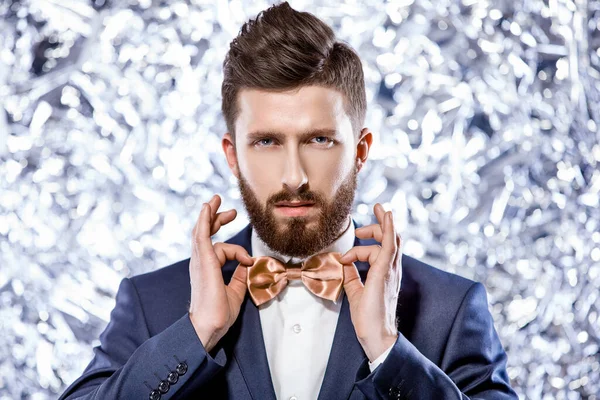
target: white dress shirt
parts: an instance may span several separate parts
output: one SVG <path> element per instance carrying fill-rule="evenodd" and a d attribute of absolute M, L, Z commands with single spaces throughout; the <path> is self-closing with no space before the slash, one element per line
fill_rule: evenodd
<path fill-rule="evenodd" d="M 277 399 L 282 400 L 316 400 L 320 391 L 331 349 L 344 293 L 343 288 L 336 302 L 318 297 L 308 290 L 300 280 L 291 280 L 278 296 L 259 306 L 259 312 L 268 363 Z M 253 228 L 251 239 L 253 257 L 266 256 L 274 257 L 286 262 L 298 263 L 305 259 L 284 256 L 272 250 L 261 240 Z M 349 225 L 345 232 L 330 246 L 322 251 L 345 253 L 353 247 L 355 238 L 354 225 L 349 215 Z M 384 361 L 393 346 L 392 345 L 374 361 L 369 363 L 370 370 L 374 371 L 376 367 Z"/>

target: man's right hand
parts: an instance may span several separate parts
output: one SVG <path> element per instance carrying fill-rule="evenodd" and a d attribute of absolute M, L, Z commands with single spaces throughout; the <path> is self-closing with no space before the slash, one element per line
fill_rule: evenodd
<path fill-rule="evenodd" d="M 192 232 L 192 250 L 189 268 L 191 287 L 191 297 L 189 315 L 193 325 L 206 351 L 209 352 L 225 334 L 237 319 L 247 288 L 247 273 L 246 266 L 253 265 L 253 260 L 243 246 L 225 243 L 217 243 L 213 245 L 211 238 L 222 226 L 234 220 L 237 213 L 235 209 L 217 213 L 218 208 L 221 204 L 221 198 L 215 194 L 208 203 L 204 203 L 196 224 Z M 231 279 L 229 285 L 225 285 L 221 269 L 227 260 L 236 260 L 240 262 Z"/>

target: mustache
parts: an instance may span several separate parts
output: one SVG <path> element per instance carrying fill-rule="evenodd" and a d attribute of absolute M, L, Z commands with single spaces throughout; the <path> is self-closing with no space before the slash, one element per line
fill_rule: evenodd
<path fill-rule="evenodd" d="M 267 203 L 272 206 L 276 203 L 284 201 L 290 201 L 288 202 L 298 201 L 302 201 L 313 202 L 316 204 L 322 204 L 323 200 L 322 196 L 316 193 L 312 192 L 306 192 L 293 194 L 288 192 L 280 192 L 270 197 Z"/>

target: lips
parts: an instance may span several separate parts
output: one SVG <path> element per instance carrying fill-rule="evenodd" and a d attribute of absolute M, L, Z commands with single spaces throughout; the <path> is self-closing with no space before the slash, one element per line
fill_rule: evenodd
<path fill-rule="evenodd" d="M 310 213 L 314 210 L 315 203 L 309 202 L 280 202 L 275 205 L 275 212 L 279 215 L 287 217 L 308 217 Z"/>
<path fill-rule="evenodd" d="M 315 204 L 316 203 L 311 202 L 304 201 L 300 202 L 280 202 L 275 204 L 275 206 L 280 207 L 294 207 L 311 206 Z"/>

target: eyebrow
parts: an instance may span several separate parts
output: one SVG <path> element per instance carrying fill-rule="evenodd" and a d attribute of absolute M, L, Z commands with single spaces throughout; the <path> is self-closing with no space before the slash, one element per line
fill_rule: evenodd
<path fill-rule="evenodd" d="M 287 135 L 280 132 L 274 131 L 254 131 L 247 134 L 247 139 L 252 142 L 261 139 L 268 137 L 273 138 L 279 141 L 283 141 Z M 316 129 L 301 133 L 299 136 L 301 140 L 302 140 L 317 136 L 335 136 L 337 132 L 335 129 L 323 128 L 325 129 Z"/>

